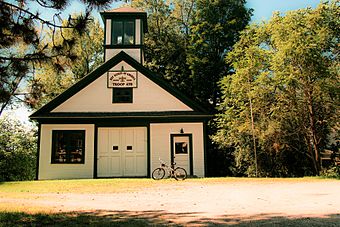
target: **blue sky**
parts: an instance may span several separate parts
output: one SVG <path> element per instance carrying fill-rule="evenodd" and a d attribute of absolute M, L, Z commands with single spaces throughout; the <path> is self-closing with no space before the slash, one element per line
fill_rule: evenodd
<path fill-rule="evenodd" d="M 282 13 L 286 12 L 286 11 L 309 7 L 315 8 L 320 2 L 320 0 L 248 0 L 247 3 L 247 7 L 249 8 L 253 8 L 254 10 L 252 20 L 254 22 L 259 22 L 263 20 L 267 20 L 271 17 L 273 12 L 278 11 Z"/>
<path fill-rule="evenodd" d="M 320 2 L 320 0 L 248 0 L 246 7 L 254 9 L 252 20 L 252 22 L 259 22 L 263 20 L 267 20 L 271 17 L 273 12 L 278 11 L 282 13 L 286 12 L 286 11 L 309 7 L 315 8 Z M 78 12 L 84 11 L 84 6 L 78 1 L 73 0 L 67 8 L 61 15 L 66 18 L 68 14 Z M 47 11 L 40 12 L 42 17 L 49 20 L 50 20 L 52 15 L 54 14 L 53 11 Z M 123 3 L 115 2 L 110 5 L 110 8 L 116 8 Z M 31 4 L 30 9 L 36 9 L 36 4 Z M 100 19 L 100 16 L 98 12 L 95 12 L 94 15 Z"/>

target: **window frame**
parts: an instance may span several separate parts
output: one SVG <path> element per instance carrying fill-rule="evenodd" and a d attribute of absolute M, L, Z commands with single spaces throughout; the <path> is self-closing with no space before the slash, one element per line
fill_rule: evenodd
<path fill-rule="evenodd" d="M 51 160 L 51 164 L 85 164 L 85 154 L 86 148 L 85 150 L 86 136 L 86 130 L 78 129 L 80 130 L 52 130 L 52 145 Z M 71 153 L 73 151 L 68 148 L 72 146 L 69 138 L 67 141 L 65 146 L 66 146 L 65 153 L 66 151 L 65 157 L 66 155 L 66 161 L 64 162 L 57 161 L 56 157 L 57 149 L 56 150 L 57 137 L 58 133 L 63 133 L 63 136 L 66 137 L 73 133 L 81 133 L 81 137 L 82 143 L 81 150 L 82 148 L 80 159 L 81 157 L 81 161 L 77 162 L 71 162 Z"/>
<path fill-rule="evenodd" d="M 131 46 L 136 44 L 136 23 L 134 19 L 112 19 L 111 22 L 111 45 L 118 46 Z M 122 22 L 122 42 L 121 44 L 117 43 L 114 43 L 114 23 L 117 22 Z M 125 44 L 125 31 L 126 23 L 129 23 L 127 22 L 132 22 L 133 26 L 133 43 L 131 44 Z"/>
<path fill-rule="evenodd" d="M 117 104 L 122 103 L 120 104 L 127 103 L 133 103 L 133 88 L 112 88 L 112 103 Z M 130 95 L 130 99 L 127 101 L 114 99 L 116 98 L 116 94 L 115 92 L 119 90 L 122 90 L 120 91 L 124 90 L 129 91 Z"/>

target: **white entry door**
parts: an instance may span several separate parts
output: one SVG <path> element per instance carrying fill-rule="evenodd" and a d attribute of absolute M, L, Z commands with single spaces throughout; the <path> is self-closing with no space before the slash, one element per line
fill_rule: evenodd
<path fill-rule="evenodd" d="M 139 176 L 147 176 L 147 135 L 145 127 L 132 127 L 130 128 L 98 128 L 98 147 L 97 176 L 102 177 Z"/>
<path fill-rule="evenodd" d="M 173 143 L 172 148 L 173 146 L 173 160 L 176 164 L 177 167 L 181 167 L 185 169 L 189 175 L 190 173 L 190 151 L 191 147 L 190 140 L 190 136 L 188 135 L 173 135 L 173 140 L 172 138 Z"/>

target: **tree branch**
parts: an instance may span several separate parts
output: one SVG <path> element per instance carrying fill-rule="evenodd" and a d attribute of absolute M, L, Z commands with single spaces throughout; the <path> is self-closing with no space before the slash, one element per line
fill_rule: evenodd
<path fill-rule="evenodd" d="M 2 2 L 5 4 L 13 8 L 15 8 L 20 11 L 24 12 L 32 16 L 32 19 L 36 19 L 40 21 L 45 24 L 58 28 L 75 28 L 72 26 L 64 26 L 55 24 L 41 18 L 35 14 L 32 13 L 27 10 L 23 9 L 22 8 L 6 2 Z"/>
<path fill-rule="evenodd" d="M 59 56 L 61 55 L 57 55 L 47 56 L 48 55 L 41 56 L 31 57 L 27 57 L 27 55 L 24 57 L 8 57 L 0 56 L 0 59 L 3 60 L 10 60 L 14 61 L 12 60 L 19 61 L 32 61 L 36 60 L 51 59 Z"/>

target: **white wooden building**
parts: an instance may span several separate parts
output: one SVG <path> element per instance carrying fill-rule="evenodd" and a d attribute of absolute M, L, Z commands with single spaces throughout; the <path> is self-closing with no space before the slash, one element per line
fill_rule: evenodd
<path fill-rule="evenodd" d="M 184 167 L 189 175 L 204 177 L 206 170 L 205 158 L 206 123 L 210 116 L 201 106 L 164 81 L 156 72 L 152 72 L 143 66 L 143 38 L 147 30 L 147 13 L 130 8 L 120 8 L 101 13 L 105 26 L 105 62 L 91 73 L 30 116 L 39 123 L 39 131 L 37 179 L 99 178 L 104 177 L 150 177 L 152 170 L 159 166 L 159 158 L 169 163 L 175 161 L 178 166 Z"/>

